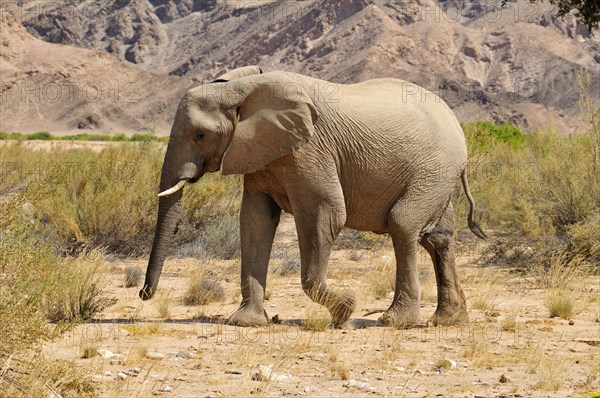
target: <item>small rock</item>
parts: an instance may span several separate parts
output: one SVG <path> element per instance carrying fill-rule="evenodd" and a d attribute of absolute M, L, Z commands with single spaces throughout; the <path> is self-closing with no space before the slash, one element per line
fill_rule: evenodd
<path fill-rule="evenodd" d="M 439 373 L 437 374 L 443 375 L 447 375 L 447 371 L 444 368 L 440 367 L 441 368 L 438 368 L 437 372 Z"/>
<path fill-rule="evenodd" d="M 534 250 L 530 247 L 528 247 L 523 250 L 523 254 L 527 256 L 533 256 L 534 252 Z"/>
<path fill-rule="evenodd" d="M 252 376 L 252 380 L 257 381 L 278 381 L 286 379 L 291 377 L 291 375 L 285 374 L 280 374 L 273 372 L 273 365 L 261 365 L 263 364 L 257 366 L 257 371 Z"/>
<path fill-rule="evenodd" d="M 164 392 L 172 392 L 173 390 L 173 388 L 169 385 L 165 385 L 162 389 L 161 391 Z"/>
<path fill-rule="evenodd" d="M 307 393 L 311 392 L 311 388 L 310 386 L 306 386 L 303 391 L 306 393 Z"/>
<path fill-rule="evenodd" d="M 99 349 L 98 348 L 97 353 L 102 359 L 109 359 L 120 356 L 117 354 L 115 354 L 108 350 L 104 349 Z"/>
<path fill-rule="evenodd" d="M 403 367 L 395 367 L 394 369 L 398 371 L 403 372 L 405 371 L 405 368 Z"/>
<path fill-rule="evenodd" d="M 391 256 L 387 255 L 385 255 L 380 258 L 383 260 L 390 260 L 392 259 Z"/>
<path fill-rule="evenodd" d="M 179 358 L 190 359 L 194 357 L 195 355 L 192 353 L 188 351 L 178 351 L 175 356 Z"/>
<path fill-rule="evenodd" d="M 370 385 L 365 382 L 361 382 L 352 379 L 342 384 L 344 385 L 341 386 L 348 388 L 353 388 L 361 390 L 370 389 Z"/>
<path fill-rule="evenodd" d="M 165 355 L 159 352 L 158 352 L 152 351 L 154 352 L 148 352 L 146 355 L 147 358 L 150 359 L 161 359 L 165 358 Z"/>
<path fill-rule="evenodd" d="M 94 375 L 92 378 L 92 382 L 97 383 L 101 383 L 106 382 L 111 380 L 110 378 L 103 375 Z"/>
<path fill-rule="evenodd" d="M 596 323 L 600 323 L 600 315 L 598 315 L 595 320 Z"/>
<path fill-rule="evenodd" d="M 136 377 L 139 375 L 142 369 L 138 367 L 133 367 L 135 368 L 130 368 L 127 373 L 128 374 L 131 376 Z"/>
<path fill-rule="evenodd" d="M 110 364 L 113 365 L 123 365 L 123 360 L 121 359 L 114 359 L 110 361 Z"/>
<path fill-rule="evenodd" d="M 126 380 L 128 376 L 126 373 L 122 372 L 118 372 L 117 375 L 117 379 L 120 380 Z"/>
<path fill-rule="evenodd" d="M 242 375 L 242 372 L 237 370 L 225 370 L 225 374 Z"/>
<path fill-rule="evenodd" d="M 502 383 L 508 383 L 512 382 L 512 378 L 508 377 L 503 374 L 502 374 L 499 379 L 499 382 Z"/>
<path fill-rule="evenodd" d="M 105 376 L 109 377 L 112 376 L 112 372 L 110 371 L 105 371 L 104 373 L 104 377 Z"/>
<path fill-rule="evenodd" d="M 48 395 L 48 398 L 63 398 L 62 395 L 59 394 L 54 392 L 50 391 Z"/>
<path fill-rule="evenodd" d="M 568 324 L 571 325 L 571 326 L 575 324 L 576 323 L 572 320 L 569 320 Z"/>

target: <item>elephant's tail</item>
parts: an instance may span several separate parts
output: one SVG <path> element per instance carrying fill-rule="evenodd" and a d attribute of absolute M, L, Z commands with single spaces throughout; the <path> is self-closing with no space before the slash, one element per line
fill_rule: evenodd
<path fill-rule="evenodd" d="M 466 168 L 461 172 L 461 179 L 464 190 L 470 205 L 468 217 L 468 225 L 470 230 L 478 237 L 485 240 L 488 236 L 484 233 L 479 225 L 474 219 L 475 203 L 470 191 L 467 179 Z"/>

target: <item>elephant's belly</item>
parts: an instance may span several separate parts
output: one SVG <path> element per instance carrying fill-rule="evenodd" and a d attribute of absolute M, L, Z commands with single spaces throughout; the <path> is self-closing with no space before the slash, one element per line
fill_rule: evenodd
<path fill-rule="evenodd" d="M 388 232 L 387 224 L 388 214 L 369 212 L 371 211 L 351 211 L 347 213 L 345 226 L 359 231 L 367 231 L 377 233 L 384 233 Z"/>

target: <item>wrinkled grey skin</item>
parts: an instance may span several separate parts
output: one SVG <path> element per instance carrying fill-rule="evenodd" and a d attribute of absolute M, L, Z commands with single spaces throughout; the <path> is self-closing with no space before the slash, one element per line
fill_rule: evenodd
<path fill-rule="evenodd" d="M 464 135 L 453 113 L 439 97 L 411 83 L 393 79 L 378 79 L 350 85 L 338 85 L 301 75 L 280 71 L 264 73 L 256 65 L 231 71 L 214 82 L 191 89 L 183 98 L 175 116 L 161 177 L 161 192 L 184 180 L 194 183 L 207 172 L 244 173 L 244 189 L 240 218 L 241 240 L 241 289 L 243 298 L 240 307 L 229 319 L 230 324 L 244 326 L 268 324 L 268 318 L 263 308 L 268 263 L 274 236 L 282 210 L 294 215 L 301 254 L 301 285 L 310 298 L 328 309 L 336 326 L 349 320 L 355 306 L 353 292 L 336 290 L 326 284 L 326 272 L 332 244 L 344 226 L 358 230 L 391 234 L 397 264 L 395 294 L 391 305 L 380 319 L 384 324 L 399 327 L 412 327 L 418 322 L 420 297 L 416 254 L 419 243 L 429 252 L 434 263 L 438 292 L 438 305 L 431 321 L 435 324 L 457 324 L 468 320 L 465 299 L 455 271 L 451 192 L 460 178 L 470 202 L 469 226 L 477 236 L 485 236 L 473 220 L 473 205 L 465 175 L 467 151 Z M 166 249 L 170 245 L 181 210 L 182 190 L 160 199 L 156 231 L 141 298 L 150 299 L 156 291 Z"/>

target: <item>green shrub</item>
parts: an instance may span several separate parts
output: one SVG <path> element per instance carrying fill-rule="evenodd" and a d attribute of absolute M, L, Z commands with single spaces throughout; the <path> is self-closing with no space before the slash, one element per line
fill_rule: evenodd
<path fill-rule="evenodd" d="M 484 151 L 492 148 L 497 144 L 502 143 L 507 145 L 512 149 L 518 149 L 523 147 L 526 142 L 526 137 L 522 130 L 518 127 L 509 123 L 495 124 L 488 122 L 481 121 L 462 125 L 469 147 L 473 151 Z"/>
<path fill-rule="evenodd" d="M 51 140 L 55 138 L 47 131 L 41 131 L 43 132 L 38 132 L 31 134 L 27 135 L 27 140 Z"/>

